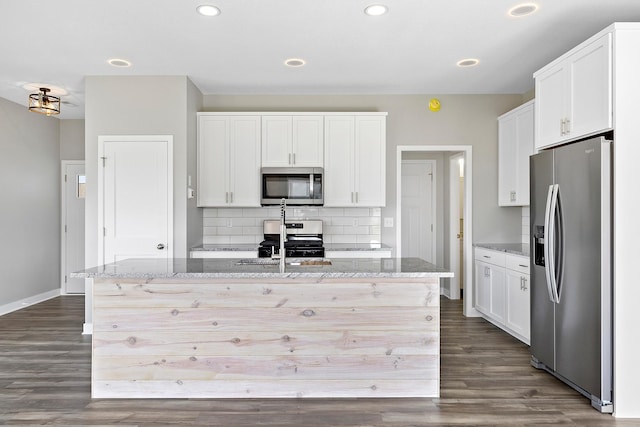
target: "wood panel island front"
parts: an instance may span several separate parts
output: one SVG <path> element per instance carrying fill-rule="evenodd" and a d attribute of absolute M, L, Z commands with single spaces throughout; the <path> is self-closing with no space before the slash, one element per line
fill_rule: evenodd
<path fill-rule="evenodd" d="M 439 279 L 453 274 L 416 258 L 396 259 L 332 259 L 331 264 L 287 265 L 285 273 L 279 273 L 278 266 L 254 264 L 237 259 L 132 259 L 90 269 L 73 276 L 93 279 L 93 313 L 92 398 L 286 398 L 323 397 L 439 397 Z"/>

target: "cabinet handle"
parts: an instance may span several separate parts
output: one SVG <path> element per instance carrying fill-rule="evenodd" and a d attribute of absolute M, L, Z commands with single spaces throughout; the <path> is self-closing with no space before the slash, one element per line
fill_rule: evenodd
<path fill-rule="evenodd" d="M 233 192 L 230 192 L 230 203 L 233 203 Z"/>
<path fill-rule="evenodd" d="M 351 203 L 354 203 L 354 192 L 351 192 Z"/>
<path fill-rule="evenodd" d="M 490 259 L 491 257 L 492 256 L 483 255 L 484 258 Z"/>
<path fill-rule="evenodd" d="M 521 276 L 520 279 L 521 284 L 520 285 L 521 290 L 526 291 L 527 289 L 527 284 L 526 286 L 527 280 L 524 276 Z"/>
<path fill-rule="evenodd" d="M 225 192 L 225 203 L 229 203 L 229 193 L 227 192 Z"/>
<path fill-rule="evenodd" d="M 560 133 L 561 135 L 565 135 L 565 120 L 563 119 L 561 119 Z"/>
<path fill-rule="evenodd" d="M 484 266 L 486 267 L 484 267 L 485 271 L 485 277 L 490 277 L 490 271 L 489 267 Z"/>
<path fill-rule="evenodd" d="M 355 203 L 358 203 L 358 192 L 355 192 Z"/>
<path fill-rule="evenodd" d="M 295 166 L 296 162 L 296 155 L 297 154 L 293 153 L 293 163 Z"/>
<path fill-rule="evenodd" d="M 510 194 L 510 200 L 511 202 L 515 202 L 516 200 L 516 191 L 511 191 Z"/>
<path fill-rule="evenodd" d="M 527 265 L 519 264 L 520 267 L 526 268 L 530 267 Z"/>
<path fill-rule="evenodd" d="M 565 120 L 566 130 L 566 134 L 570 134 L 571 132 L 571 122 L 568 118 L 566 119 Z"/>

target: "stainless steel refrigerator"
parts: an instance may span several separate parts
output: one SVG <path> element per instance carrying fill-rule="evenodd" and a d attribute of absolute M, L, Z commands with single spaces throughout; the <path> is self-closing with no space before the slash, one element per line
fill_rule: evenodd
<path fill-rule="evenodd" d="M 612 387 L 612 244 L 612 208 L 611 165 L 612 142 L 601 136 L 543 151 L 530 157 L 531 196 L 530 217 L 532 230 L 531 267 L 531 363 L 535 368 L 545 369 L 589 398 L 596 409 L 609 413 L 613 411 Z"/>

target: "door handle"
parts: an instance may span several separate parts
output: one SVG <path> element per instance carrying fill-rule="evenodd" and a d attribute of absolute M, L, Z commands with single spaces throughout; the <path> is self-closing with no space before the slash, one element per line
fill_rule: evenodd
<path fill-rule="evenodd" d="M 159 250 L 163 250 L 165 247 L 165 245 L 161 243 L 160 242 L 157 246 L 158 251 Z"/>

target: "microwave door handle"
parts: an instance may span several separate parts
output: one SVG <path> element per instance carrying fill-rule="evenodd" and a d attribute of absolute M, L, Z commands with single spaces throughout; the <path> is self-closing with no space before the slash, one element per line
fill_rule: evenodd
<path fill-rule="evenodd" d="M 314 198 L 314 175 L 312 172 L 309 176 L 310 198 L 312 201 Z"/>

